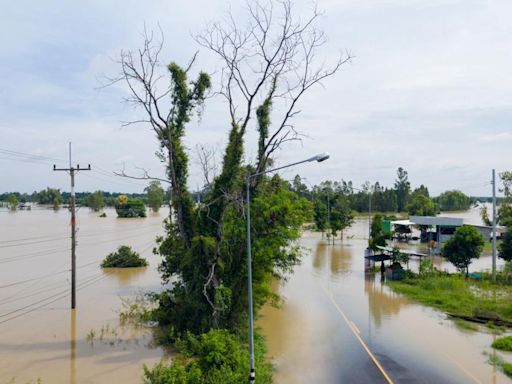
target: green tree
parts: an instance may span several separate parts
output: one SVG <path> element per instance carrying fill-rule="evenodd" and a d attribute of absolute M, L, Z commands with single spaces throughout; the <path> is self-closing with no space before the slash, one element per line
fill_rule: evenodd
<path fill-rule="evenodd" d="M 374 215 L 372 220 L 371 227 L 369 243 L 369 247 L 374 251 L 378 249 L 377 246 L 386 246 L 386 240 L 390 238 L 390 234 L 385 232 L 383 226 L 383 216 L 378 213 Z"/>
<path fill-rule="evenodd" d="M 508 228 L 503 237 L 503 239 L 500 245 L 499 246 L 499 254 L 498 252 L 499 257 L 507 261 L 507 262 L 511 262 L 512 260 L 512 227 L 508 227 Z"/>
<path fill-rule="evenodd" d="M 230 384 L 238 384 L 247 382 L 247 368 L 249 364 L 249 353 L 246 346 L 241 339 L 224 329 L 215 329 L 198 336 L 188 334 L 183 340 L 178 343 L 178 349 L 182 353 L 182 357 L 173 358 L 173 362 L 170 366 L 160 362 L 151 370 L 144 366 L 145 384 L 211 384 L 215 383 Z M 265 357 L 265 348 L 261 337 L 255 337 L 256 378 L 258 383 L 267 384 L 272 383 L 272 367 Z"/>
<path fill-rule="evenodd" d="M 422 216 L 435 216 L 437 212 L 437 208 L 433 200 L 421 193 L 417 193 L 413 192 L 410 200 L 406 207 L 407 211 L 409 215 Z"/>
<path fill-rule="evenodd" d="M 453 190 L 451 191 L 447 191 L 443 193 L 435 199 L 438 204 L 441 211 L 462 211 L 467 210 L 471 207 L 472 199 L 459 190 Z"/>
<path fill-rule="evenodd" d="M 291 185 L 291 190 L 301 197 L 310 198 L 310 192 L 308 189 L 307 185 L 302 182 L 302 178 L 297 174 L 294 178 Z"/>
<path fill-rule="evenodd" d="M 445 243 L 443 247 L 443 256 L 447 258 L 460 272 L 465 272 L 466 276 L 468 275 L 468 269 L 472 259 L 479 258 L 484 245 L 484 240 L 481 234 L 477 230 L 477 229 L 471 226 L 463 225 L 456 230 L 454 236 Z"/>
<path fill-rule="evenodd" d="M 148 205 L 154 212 L 158 212 L 163 203 L 165 195 L 165 192 L 161 186 L 160 181 L 154 180 L 150 182 L 149 186 L 144 189 L 147 194 Z"/>
<path fill-rule="evenodd" d="M 105 207 L 105 203 L 102 191 L 96 191 L 96 192 L 88 194 L 86 199 L 86 203 L 89 208 L 95 212 L 97 212 L 101 210 Z"/>
<path fill-rule="evenodd" d="M 251 205 L 252 235 L 254 306 L 256 311 L 267 301 L 276 297 L 271 288 L 272 280 L 290 271 L 300 258 L 300 249 L 294 243 L 300 236 L 303 223 L 311 217 L 311 203 L 289 190 L 289 185 L 278 177 L 257 176 L 249 178 L 250 174 L 261 173 L 268 169 L 276 152 L 287 142 L 297 137 L 290 120 L 298 113 L 299 100 L 313 87 L 335 73 L 345 61 L 340 59 L 331 69 L 324 65 L 315 70 L 315 53 L 322 42 L 315 27 L 316 13 L 306 21 L 292 18 L 292 2 L 286 1 L 272 9 L 248 3 L 248 27 L 239 25 L 240 15 L 230 17 L 235 23 L 215 23 L 196 38 L 201 45 L 218 55 L 223 64 L 218 94 L 226 98 L 228 139 L 224 150 L 222 168 L 203 197 L 202 204 L 194 204 L 187 187 L 189 159 L 187 149 L 183 141 L 188 123 L 201 109 L 210 86 L 210 78 L 204 71 L 193 81 L 189 80 L 190 67 L 184 68 L 173 62 L 167 67 L 170 86 L 155 85 L 165 77 L 158 74 L 160 46 L 155 42 L 146 41 L 144 51 L 123 54 L 121 60 L 123 73 L 121 79 L 128 83 L 133 94 L 130 100 L 142 107 L 161 147 L 160 158 L 165 162 L 172 193 L 172 215 L 166 222 L 166 235 L 159 240 L 157 253 L 164 259 L 159 268 L 164 282 L 174 281 L 166 290 L 157 295 L 155 318 L 162 326 L 168 326 L 168 337 L 185 336 L 189 331 L 197 335 L 207 333 L 213 328 L 224 328 L 234 333 L 247 330 L 247 269 L 245 205 Z M 253 164 L 244 163 L 245 134 L 254 120 L 257 128 L 257 153 Z M 285 108 L 273 111 L 274 100 L 282 101 L 286 99 Z M 269 26 L 268 30 L 259 28 L 264 22 L 284 24 Z M 245 187 L 251 191 L 251 201 L 245 201 Z"/>
<path fill-rule="evenodd" d="M 149 263 L 136 252 L 132 250 L 130 246 L 123 245 L 119 246 L 116 252 L 109 253 L 102 262 L 101 265 L 102 268 L 121 268 L 144 267 Z"/>
<path fill-rule="evenodd" d="M 337 191 L 331 203 L 330 210 L 329 221 L 331 233 L 334 243 L 334 239 L 337 235 L 337 232 L 340 231 L 340 238 L 342 239 L 344 230 L 352 225 L 354 221 L 354 215 L 352 210 L 346 197 L 338 191 Z"/>
<path fill-rule="evenodd" d="M 38 204 L 51 205 L 54 210 L 58 210 L 62 202 L 62 196 L 59 189 L 54 189 L 47 187 L 48 188 L 37 193 L 36 200 Z"/>
<path fill-rule="evenodd" d="M 14 194 L 9 194 L 6 199 L 7 204 L 8 208 L 12 211 L 16 211 L 18 204 L 18 200 Z"/>
<path fill-rule="evenodd" d="M 397 207 L 399 212 L 403 212 L 407 204 L 410 192 L 410 183 L 408 180 L 408 173 L 400 166 L 397 171 L 397 178 L 394 185 L 397 197 Z"/>

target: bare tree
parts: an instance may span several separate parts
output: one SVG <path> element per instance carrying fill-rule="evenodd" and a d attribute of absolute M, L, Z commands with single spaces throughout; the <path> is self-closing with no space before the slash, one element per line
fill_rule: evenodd
<path fill-rule="evenodd" d="M 136 51 L 121 51 L 119 63 L 122 69 L 118 76 L 110 79 L 107 85 L 122 82 L 128 87 L 130 92 L 125 101 L 137 108 L 142 108 L 146 115 L 141 119 L 124 122 L 124 126 L 138 123 L 149 124 L 155 133 L 160 144 L 160 152 L 156 154 L 166 164 L 168 180 L 158 178 L 150 176 L 148 171 L 144 170 L 141 176 L 131 176 L 122 171 L 117 175 L 138 179 L 151 179 L 169 182 L 171 186 L 172 206 L 177 214 L 177 223 L 183 240 L 186 246 L 190 246 L 190 230 L 187 230 L 186 218 L 189 213 L 185 212 L 189 207 L 188 201 L 190 197 L 187 189 L 187 156 L 181 140 L 184 134 L 186 124 L 195 110 L 202 105 L 207 91 L 210 87 L 210 79 L 206 73 L 201 72 L 196 81 L 187 84 L 187 75 L 196 58 L 196 54 L 184 69 L 174 63 L 167 65 L 165 69 L 160 62 L 159 56 L 162 50 L 164 40 L 161 29 L 159 39 L 155 38 L 154 33 L 144 30 L 143 37 L 143 47 Z"/>
<path fill-rule="evenodd" d="M 259 103 L 266 100 L 277 105 L 281 113 L 270 131 L 260 133 L 260 140 L 257 169 L 262 170 L 276 150 L 286 142 L 300 139 L 292 120 L 299 113 L 298 104 L 301 97 L 311 88 L 337 72 L 341 66 L 351 60 L 352 56 L 347 52 L 341 54 L 333 65 L 315 64 L 317 51 L 326 41 L 324 33 L 315 27 L 320 14 L 317 9 L 313 9 L 311 16 L 302 21 L 292 14 L 292 0 L 276 1 L 247 1 L 249 20 L 246 26 L 242 28 L 232 13 L 228 13 L 227 22 L 218 22 L 210 25 L 195 38 L 197 42 L 215 53 L 223 63 L 220 94 L 227 100 L 232 124 L 239 124 L 242 137 Z"/>
<path fill-rule="evenodd" d="M 204 188 L 208 187 L 212 184 L 213 180 L 217 174 L 217 165 L 216 161 L 217 151 L 215 147 L 211 145 L 207 144 L 197 144 L 195 148 L 196 152 L 196 162 L 200 167 L 204 180 Z"/>

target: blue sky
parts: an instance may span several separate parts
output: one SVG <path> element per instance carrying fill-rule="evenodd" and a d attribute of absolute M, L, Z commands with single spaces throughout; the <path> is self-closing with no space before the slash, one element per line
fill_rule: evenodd
<path fill-rule="evenodd" d="M 297 128 L 308 136 L 300 143 L 291 144 L 278 153 L 277 163 L 285 164 L 319 152 L 330 151 L 332 159 L 320 165 L 310 164 L 285 172 L 282 176 L 291 178 L 298 172 L 314 184 L 324 179 L 380 182 L 391 186 L 398 166 L 405 168 L 413 185 L 426 184 L 434 194 L 457 187 L 472 195 L 488 195 L 491 169 L 512 169 L 512 76 L 511 24 L 512 3 L 507 1 L 440 0 L 324 0 L 317 3 L 324 12 L 318 26 L 326 31 L 328 42 L 319 53 L 322 60 L 333 60 L 340 50 L 348 49 L 356 57 L 333 78 L 313 90 L 300 104 L 302 112 L 294 121 Z M 135 166 L 151 169 L 155 175 L 163 175 L 163 168 L 154 155 L 159 146 L 149 127 L 141 126 L 122 127 L 120 122 L 138 117 L 141 113 L 122 103 L 126 91 L 122 86 L 99 89 L 101 76 L 117 74 L 119 67 L 115 61 L 122 49 L 138 49 L 144 27 L 155 29 L 160 25 L 165 35 L 163 60 L 186 64 L 195 51 L 200 50 L 196 67 L 212 73 L 220 68 L 218 60 L 195 43 L 192 35 L 200 31 L 208 21 L 221 19 L 229 7 L 242 19 L 244 2 L 188 1 L 87 1 L 4 2 L 0 16 L 0 71 L 3 75 L 0 91 L 0 148 L 66 160 L 68 142 L 73 141 L 74 162 L 89 163 L 103 171 L 77 177 L 77 189 L 140 192 L 145 184 L 106 176 L 105 171 L 118 170 L 124 165 L 135 173 Z M 68 190 L 69 177 L 51 172 L 51 161 L 21 162 L 7 159 L 0 154 L 0 191 L 31 191 L 49 186 Z M 194 160 L 193 149 L 197 143 L 215 145 L 221 150 L 226 141 L 228 124 L 226 104 L 220 99 L 211 99 L 206 106 L 201 121 L 191 121 L 185 141 L 192 154 L 190 187 L 194 189 L 202 184 L 201 174 Z M 297 1 L 297 12 L 305 12 L 312 3 Z M 249 143 L 246 153 L 249 160 L 253 158 L 255 146 Z M 256 135 L 251 131 L 247 139 L 252 143 Z"/>

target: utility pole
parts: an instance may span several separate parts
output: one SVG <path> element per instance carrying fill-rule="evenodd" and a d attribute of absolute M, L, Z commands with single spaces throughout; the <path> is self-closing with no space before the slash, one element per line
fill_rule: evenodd
<path fill-rule="evenodd" d="M 369 198 L 369 202 L 368 200 L 369 206 L 368 216 L 369 228 L 369 240 L 371 237 L 371 223 L 372 219 L 371 215 L 372 215 L 371 199 L 372 195 L 371 190 L 371 185 L 368 192 Z"/>
<path fill-rule="evenodd" d="M 496 186 L 495 169 L 493 169 L 492 172 L 492 190 L 493 214 L 493 235 L 492 242 L 493 240 L 492 255 L 492 281 L 495 282 L 496 280 Z"/>
<path fill-rule="evenodd" d="M 87 168 L 80 168 L 79 163 L 75 169 L 72 165 L 71 154 L 71 141 L 69 144 L 69 168 L 56 168 L 55 163 L 52 170 L 57 171 L 64 171 L 69 172 L 71 179 L 71 195 L 70 199 L 71 215 L 71 263 L 72 267 L 71 280 L 71 308 L 75 310 L 76 304 L 76 223 L 75 200 L 75 192 L 74 188 L 75 184 L 74 181 L 75 173 L 79 171 L 91 171 L 90 163 Z"/>

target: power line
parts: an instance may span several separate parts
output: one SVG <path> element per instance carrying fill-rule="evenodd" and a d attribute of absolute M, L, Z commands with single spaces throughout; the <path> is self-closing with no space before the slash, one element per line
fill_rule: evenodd
<path fill-rule="evenodd" d="M 47 277 L 60 274 L 67 272 L 69 272 L 69 269 L 65 269 L 67 270 L 62 270 L 58 272 L 54 272 L 36 277 L 11 283 L 3 285 L 0 286 L 0 288 L 5 288 L 24 284 L 30 282 L 34 281 L 41 280 Z"/>
<path fill-rule="evenodd" d="M 7 154 L 11 154 L 17 156 L 22 156 L 47 160 L 61 162 L 65 162 L 65 160 L 57 158 L 49 157 L 41 155 L 38 155 L 21 152 L 9 150 L 8 149 L 0 148 L 0 152 L 6 153 Z"/>
<path fill-rule="evenodd" d="M 53 295 L 45 299 L 40 300 L 36 303 L 32 303 L 32 306 L 41 303 L 50 299 L 56 297 L 56 298 L 50 301 L 44 303 L 36 307 L 32 308 L 27 311 L 4 320 L 0 321 L 0 324 L 2 324 L 15 319 L 21 317 L 34 311 L 50 304 L 66 297 L 70 294 L 66 292 L 59 294 Z M 97 279 L 91 281 L 86 284 L 79 286 L 78 290 L 81 290 L 105 278 L 108 274 L 108 272 L 103 275 L 98 277 Z M 4 317 L 14 313 L 18 312 L 23 309 L 18 309 L 19 310 L 12 311 L 8 314 L 0 315 L 0 317 Z M 27 306 L 23 308 L 24 309 L 31 307 Z"/>

